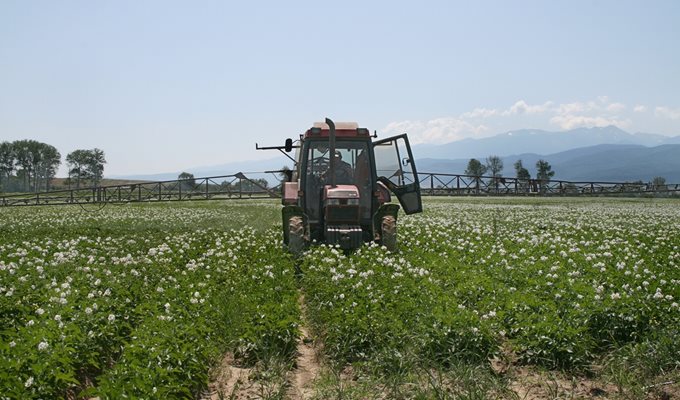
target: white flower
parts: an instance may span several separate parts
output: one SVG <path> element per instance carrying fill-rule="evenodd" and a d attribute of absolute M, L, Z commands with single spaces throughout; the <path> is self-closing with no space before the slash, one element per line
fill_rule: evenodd
<path fill-rule="evenodd" d="M 49 346 L 49 345 L 46 341 L 42 340 L 38 345 L 38 349 L 39 351 L 43 351 L 47 349 Z"/>
<path fill-rule="evenodd" d="M 88 307 L 86 307 L 85 312 L 88 316 L 89 315 L 92 313 L 92 308 Z"/>
<path fill-rule="evenodd" d="M 36 310 L 36 313 L 39 315 L 45 314 L 43 313 L 45 312 L 44 309 L 40 308 Z"/>
<path fill-rule="evenodd" d="M 33 377 L 29 377 L 24 384 L 25 387 L 28 388 L 32 386 L 34 382 L 34 378 Z"/>
<path fill-rule="evenodd" d="M 621 298 L 621 296 L 618 292 L 616 293 L 612 293 L 610 296 L 612 300 L 616 300 Z"/>
<path fill-rule="evenodd" d="M 108 321 L 110 322 L 114 322 L 116 318 L 114 314 L 109 314 L 108 317 Z"/>
<path fill-rule="evenodd" d="M 62 317 L 61 319 L 61 315 L 58 314 L 54 316 L 54 320 L 58 322 L 61 321 Z"/>
<path fill-rule="evenodd" d="M 9 343 L 10 348 L 12 348 L 16 346 L 16 342 L 12 341 Z"/>

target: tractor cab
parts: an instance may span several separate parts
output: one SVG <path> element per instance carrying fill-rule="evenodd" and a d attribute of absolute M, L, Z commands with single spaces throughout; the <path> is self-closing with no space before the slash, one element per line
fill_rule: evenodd
<path fill-rule="evenodd" d="M 295 146 L 290 138 L 283 147 L 258 148 L 259 149 L 296 150 L 295 167 L 288 182 L 284 182 L 282 190 L 284 242 L 293 253 L 299 253 L 310 243 L 314 241 L 337 245 L 346 250 L 358 248 L 363 242 L 376 241 L 391 250 L 396 250 L 396 225 L 399 206 L 389 202 L 394 194 L 406 214 L 422 212 L 419 181 L 406 134 L 374 142 L 367 129 L 358 127 L 356 123 L 335 123 L 327 118 L 325 123 L 317 123 L 303 134 Z"/>

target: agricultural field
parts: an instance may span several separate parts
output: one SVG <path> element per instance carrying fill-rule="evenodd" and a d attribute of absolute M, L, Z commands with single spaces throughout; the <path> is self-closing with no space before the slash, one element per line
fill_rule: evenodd
<path fill-rule="evenodd" d="M 281 249 L 280 207 L 275 200 L 227 201 L 109 206 L 104 208 L 34 207 L 0 209 L 0 399 L 237 398 L 416 398 L 515 399 L 562 398 L 667 399 L 680 397 L 680 201 L 668 199 L 576 199 L 426 198 L 424 214 L 399 218 L 399 251 L 391 253 L 376 245 L 367 245 L 349 255 L 329 246 L 314 246 L 297 260 Z"/>

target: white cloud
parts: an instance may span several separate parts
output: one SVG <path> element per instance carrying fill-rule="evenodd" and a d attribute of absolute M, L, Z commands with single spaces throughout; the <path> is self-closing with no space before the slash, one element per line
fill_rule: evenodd
<path fill-rule="evenodd" d="M 559 114 L 564 115 L 578 113 L 589 112 L 600 109 L 600 107 L 595 101 L 590 101 L 585 103 L 581 102 L 577 102 L 561 104 L 557 107 L 556 112 Z"/>
<path fill-rule="evenodd" d="M 506 109 L 478 107 L 454 117 L 446 117 L 423 121 L 401 121 L 388 124 L 384 131 L 391 134 L 409 132 L 414 143 L 443 143 L 471 137 L 479 137 L 519 128 L 539 128 L 548 129 L 549 124 L 567 130 L 583 127 L 604 127 L 612 125 L 624 129 L 629 128 L 633 123 L 628 117 L 632 111 L 638 113 L 647 111 L 647 106 L 637 105 L 631 108 L 622 103 L 613 101 L 607 96 L 600 96 L 591 100 L 557 104 L 552 101 L 547 101 L 541 104 L 530 104 L 520 99 Z M 676 120 L 680 118 L 680 109 L 673 109 L 666 107 L 657 107 L 654 112 L 657 117 L 661 116 Z"/>
<path fill-rule="evenodd" d="M 562 129 L 567 130 L 583 127 L 604 127 L 612 125 L 622 128 L 630 127 L 631 121 L 629 120 L 619 120 L 617 117 L 609 118 L 601 116 L 590 116 L 566 114 L 564 115 L 557 115 L 550 119 L 550 123 L 561 127 Z"/>
<path fill-rule="evenodd" d="M 680 108 L 674 109 L 668 107 L 662 106 L 660 106 L 655 108 L 655 116 L 657 117 L 661 117 L 668 118 L 673 120 L 680 119 Z"/>
<path fill-rule="evenodd" d="M 448 117 L 446 118 L 438 118 L 424 122 L 420 121 L 407 121 L 393 122 L 387 125 L 384 130 L 386 134 L 392 135 L 406 132 L 409 133 L 412 143 L 445 143 L 462 139 L 467 137 L 476 136 L 489 129 L 483 125 L 474 125 L 462 119 Z"/>
<path fill-rule="evenodd" d="M 498 110 L 494 109 L 478 108 L 476 108 L 472 111 L 461 114 L 460 118 L 464 119 L 473 118 L 487 118 L 498 115 Z"/>
<path fill-rule="evenodd" d="M 553 104 L 551 101 L 548 101 L 543 104 L 539 105 L 531 105 L 527 104 L 524 100 L 519 100 L 512 106 L 501 114 L 505 116 L 523 114 L 533 114 L 542 113 L 550 110 Z"/>
<path fill-rule="evenodd" d="M 626 108 L 626 106 L 624 104 L 620 103 L 610 103 L 606 108 L 607 111 L 610 112 L 617 113 L 625 110 Z"/>

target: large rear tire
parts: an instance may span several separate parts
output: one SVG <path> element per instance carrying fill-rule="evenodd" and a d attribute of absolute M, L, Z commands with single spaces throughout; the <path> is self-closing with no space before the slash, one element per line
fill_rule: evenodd
<path fill-rule="evenodd" d="M 385 246 L 389 252 L 393 252 L 397 250 L 397 225 L 396 218 L 390 215 L 386 215 L 382 217 L 381 226 L 381 245 Z"/>
<path fill-rule="evenodd" d="M 303 218 L 298 216 L 294 216 L 289 219 L 288 228 L 288 248 L 290 252 L 296 256 L 298 256 L 304 251 L 305 245 L 305 229 L 304 225 Z"/>

